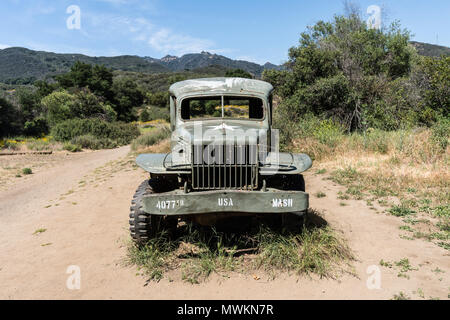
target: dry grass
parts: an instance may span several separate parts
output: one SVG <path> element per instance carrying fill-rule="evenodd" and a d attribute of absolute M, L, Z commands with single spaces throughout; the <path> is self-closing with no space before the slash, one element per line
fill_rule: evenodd
<path fill-rule="evenodd" d="M 369 203 L 375 202 L 384 207 L 386 213 L 403 218 L 411 216 L 415 217 L 416 223 L 411 223 L 412 219 L 406 219 L 405 223 L 409 224 L 411 228 L 403 228 L 414 238 L 420 238 L 433 241 L 445 248 L 449 247 L 450 235 L 449 231 L 450 209 L 450 172 L 449 168 L 450 156 L 450 149 L 448 145 L 445 150 L 433 141 L 433 131 L 428 129 L 418 129 L 409 131 L 381 132 L 369 133 L 365 136 L 358 134 L 340 137 L 340 143 L 333 148 L 322 144 L 313 139 L 298 139 L 293 142 L 294 150 L 312 154 L 316 159 L 314 165 L 318 171 L 326 171 L 330 173 L 330 179 L 337 183 L 346 186 L 347 190 L 339 196 L 343 199 L 352 199 L 365 200 Z"/>
<path fill-rule="evenodd" d="M 138 154 L 149 153 L 167 153 L 171 152 L 171 150 L 170 139 L 165 139 L 151 146 L 139 148 L 134 152 Z"/>
<path fill-rule="evenodd" d="M 151 150 L 148 148 L 152 147 L 169 138 L 171 133 L 169 127 L 165 125 L 161 125 L 160 127 L 154 128 L 135 139 L 131 144 L 131 149 L 140 153 L 143 153 L 143 150 Z"/>
<path fill-rule="evenodd" d="M 151 240 L 143 247 L 138 247 L 133 244 L 129 246 L 128 262 L 137 266 L 142 270 L 142 274 L 152 280 L 157 281 L 163 278 L 166 273 L 177 270 L 181 273 L 181 280 L 194 284 L 203 282 L 213 273 L 225 276 L 230 272 L 251 273 L 257 270 L 264 270 L 268 277 L 272 279 L 281 272 L 293 273 L 299 275 L 306 275 L 313 274 L 323 277 L 335 278 L 344 272 L 353 273 L 350 263 L 354 258 L 350 249 L 341 235 L 326 225 L 312 222 L 293 232 L 269 225 L 256 225 L 249 227 L 247 231 L 228 229 L 220 232 L 213 228 L 195 227 L 188 224 L 179 228 L 175 238 L 170 238 L 164 233 Z M 312 216 L 319 221 L 315 213 L 311 212 Z"/>
<path fill-rule="evenodd" d="M 449 171 L 450 151 L 449 146 L 444 152 L 431 142 L 431 130 L 420 129 L 412 131 L 402 131 L 385 133 L 376 140 L 359 135 L 344 136 L 337 148 L 331 148 L 311 139 L 296 140 L 293 144 L 295 150 L 311 154 L 316 158 L 315 167 L 326 170 L 333 173 L 339 183 L 348 185 L 356 181 L 362 187 L 367 191 L 379 192 L 382 196 L 385 192 L 393 196 L 401 197 L 410 194 L 420 195 L 432 198 L 434 204 L 444 204 L 449 202 L 450 170 Z M 354 171 L 355 176 L 351 177 L 350 171 Z"/>

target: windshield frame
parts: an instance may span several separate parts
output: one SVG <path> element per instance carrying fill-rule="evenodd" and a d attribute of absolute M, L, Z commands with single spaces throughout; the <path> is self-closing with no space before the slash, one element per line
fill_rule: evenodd
<path fill-rule="evenodd" d="M 217 94 L 210 93 L 212 94 L 198 95 L 186 95 L 181 99 L 177 101 L 177 116 L 181 121 L 186 122 L 190 122 L 215 121 L 247 121 L 262 122 L 266 120 L 267 116 L 267 111 L 268 107 L 267 103 L 267 99 L 260 97 L 262 96 L 247 94 L 235 94 L 233 93 L 229 94 L 225 94 L 215 93 Z M 246 98 L 256 98 L 262 100 L 263 113 L 263 117 L 259 119 L 245 118 L 234 118 L 224 117 L 224 105 L 225 97 Z M 197 98 L 201 99 L 206 98 L 213 98 L 216 97 L 220 97 L 221 101 L 222 117 L 201 118 L 187 119 L 183 119 L 181 112 L 183 101 L 187 99 L 193 99 Z"/>

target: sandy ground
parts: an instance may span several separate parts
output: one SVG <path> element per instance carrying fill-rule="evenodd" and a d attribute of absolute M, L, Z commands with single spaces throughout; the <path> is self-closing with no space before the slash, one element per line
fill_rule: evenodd
<path fill-rule="evenodd" d="M 0 298 L 5 299 L 390 299 L 401 291 L 413 299 L 430 298 L 448 299 L 450 291 L 450 252 L 422 239 L 411 241 L 400 238 L 401 219 L 371 210 L 363 201 L 346 200 L 347 206 L 340 206 L 337 193 L 345 189 L 332 183 L 323 176 L 310 173 L 305 176 L 308 190 L 312 195 L 319 191 L 325 192 L 327 196 L 319 199 L 311 196 L 311 207 L 324 212 L 324 217 L 332 227 L 341 231 L 358 259 L 353 263 L 357 276 L 344 275 L 335 280 L 281 275 L 274 280 L 268 280 L 264 274 L 258 275 L 262 279 L 255 281 L 251 274 L 231 273 L 229 278 L 214 274 L 207 282 L 197 285 L 187 284 L 178 279 L 147 283 L 135 267 L 125 265 L 128 237 L 128 214 L 131 198 L 136 188 L 148 175 L 133 165 L 133 159 L 128 156 L 129 147 L 122 147 L 117 149 L 69 155 L 51 155 L 46 164 L 33 166 L 34 174 L 26 177 L 4 179 L 0 191 Z M 406 257 L 417 270 L 408 272 L 409 279 L 398 276 L 399 269 L 379 266 L 380 260 L 397 261 Z M 78 266 L 81 273 L 81 289 L 72 290 L 67 288 L 68 266 Z M 38 161 L 16 156 L 3 160 L 19 166 Z M 377 274 L 379 269 L 380 289 L 369 289 L 367 285 L 368 278 Z M 369 266 L 376 266 L 371 273 L 367 273 Z M 40 229 L 46 229 L 44 233 L 35 233 Z"/>

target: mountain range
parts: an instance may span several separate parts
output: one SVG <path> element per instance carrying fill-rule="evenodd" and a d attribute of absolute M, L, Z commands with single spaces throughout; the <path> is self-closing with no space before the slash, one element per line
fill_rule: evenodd
<path fill-rule="evenodd" d="M 112 69 L 117 70 L 150 73 L 164 73 L 191 70 L 212 66 L 219 66 L 228 69 L 242 69 L 257 77 L 259 77 L 265 69 L 280 69 L 283 67 L 268 63 L 261 65 L 251 62 L 240 60 L 234 60 L 220 55 L 204 52 L 193 54 L 188 54 L 178 57 L 169 55 L 160 59 L 127 55 L 112 57 L 92 57 L 80 54 L 59 54 L 50 52 L 36 51 L 19 47 L 10 47 L 0 51 L 0 82 L 15 84 L 27 84 L 39 79 L 45 79 L 61 73 L 67 72 L 76 61 L 80 61 L 91 64 L 100 64 Z"/>
<path fill-rule="evenodd" d="M 36 51 L 19 47 L 12 47 L 0 50 L 0 82 L 12 84 L 27 84 L 39 79 L 45 79 L 69 71 L 71 66 L 77 61 L 93 64 L 100 64 L 115 70 L 149 73 L 151 74 L 190 71 L 215 66 L 227 69 L 242 69 L 257 77 L 259 77 L 265 69 L 280 69 L 284 67 L 268 63 L 263 65 L 243 60 L 234 60 L 221 55 L 206 52 L 187 54 L 180 57 L 168 55 L 160 59 L 127 55 L 112 57 L 92 57 L 80 54 L 62 54 L 40 51 Z M 443 55 L 450 55 L 450 48 L 441 46 L 418 42 L 410 42 L 421 55 L 437 57 Z"/>

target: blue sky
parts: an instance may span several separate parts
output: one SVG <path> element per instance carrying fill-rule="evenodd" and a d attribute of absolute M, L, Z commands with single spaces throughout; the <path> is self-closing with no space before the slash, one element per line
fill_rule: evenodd
<path fill-rule="evenodd" d="M 230 0 L 226 1 L 208 0 L 59 0 L 55 1 L 33 0 L 1 0 L 0 5 L 0 48 L 12 46 L 20 46 L 32 49 L 64 53 L 79 53 L 98 56 L 110 56 L 128 54 L 159 58 L 167 54 L 180 55 L 203 50 L 224 55 L 236 59 L 241 59 L 262 63 L 269 61 L 278 64 L 286 61 L 288 49 L 298 43 L 299 35 L 306 27 L 320 20 L 330 20 L 333 16 L 344 12 L 343 1 L 307 0 Z M 353 2 L 358 4 L 364 13 L 370 5 L 379 5 L 383 11 L 383 23 L 387 24 L 398 19 L 402 26 L 414 33 L 413 40 L 450 46 L 450 0 L 392 0 L 386 1 L 362 0 Z M 71 14 L 66 12 L 70 5 L 77 5 L 80 9 L 81 29 L 68 29 L 66 23 Z"/>

